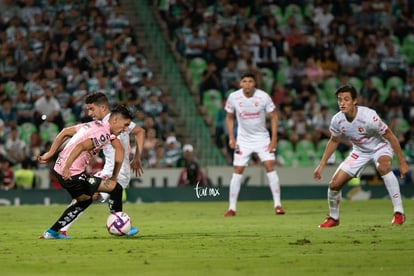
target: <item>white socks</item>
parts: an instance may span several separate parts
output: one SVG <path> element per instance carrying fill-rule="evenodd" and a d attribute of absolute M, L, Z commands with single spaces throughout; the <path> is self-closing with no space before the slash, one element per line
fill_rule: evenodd
<path fill-rule="evenodd" d="M 233 173 L 230 183 L 229 198 L 229 209 L 236 211 L 236 206 L 239 193 L 241 184 L 242 176 L 244 175 L 240 174 L 237 174 Z M 267 173 L 268 180 L 270 189 L 271 190 L 274 202 L 274 207 L 279 206 L 281 206 L 281 202 L 279 178 L 275 170 L 271 172 Z"/>
<path fill-rule="evenodd" d="M 280 191 L 279 178 L 275 170 L 271 172 L 268 172 L 267 174 L 270 190 L 271 190 L 274 202 L 274 207 L 279 206 L 281 206 Z"/>
<path fill-rule="evenodd" d="M 241 184 L 242 176 L 244 175 L 233 173 L 230 183 L 229 198 L 229 209 L 236 211 L 236 206 L 239 193 Z"/>
<path fill-rule="evenodd" d="M 339 218 L 339 206 L 341 199 L 341 191 L 339 191 L 331 190 L 329 187 L 328 190 L 328 196 L 329 212 L 329 216 L 336 220 L 340 219 Z"/>
<path fill-rule="evenodd" d="M 394 208 L 394 212 L 399 212 L 403 214 L 404 214 L 404 210 L 403 208 L 402 201 L 399 184 L 398 180 L 394 173 L 392 171 L 387 174 L 383 176 L 382 177 L 382 178 L 387 189 Z"/>

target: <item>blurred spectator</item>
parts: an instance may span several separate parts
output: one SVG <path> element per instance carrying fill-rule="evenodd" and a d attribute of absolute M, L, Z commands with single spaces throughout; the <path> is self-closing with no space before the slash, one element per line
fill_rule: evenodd
<path fill-rule="evenodd" d="M 224 38 L 220 28 L 217 26 L 213 26 L 209 29 L 208 34 L 206 40 L 206 56 L 207 60 L 212 60 L 212 57 L 215 56 L 215 53 L 224 46 Z"/>
<path fill-rule="evenodd" d="M 388 97 L 387 97 L 383 103 L 384 107 L 384 114 L 386 114 L 385 119 L 389 120 L 394 117 L 401 118 L 403 118 L 403 102 L 404 100 L 402 94 L 398 91 L 396 87 L 391 87 L 389 91 Z"/>
<path fill-rule="evenodd" d="M 318 59 L 317 57 L 316 63 L 322 68 L 323 72 L 323 78 L 326 79 L 332 77 L 336 77 L 338 73 L 338 64 L 332 49 L 326 46 L 322 54 Z"/>
<path fill-rule="evenodd" d="M 7 157 L 10 162 L 12 166 L 16 165 L 22 162 L 25 158 L 26 157 L 25 152 L 26 145 L 24 141 L 19 138 L 19 131 L 17 127 L 16 126 L 12 126 L 5 142 L 5 149 L 7 156 Z"/>
<path fill-rule="evenodd" d="M 225 121 L 226 113 L 224 109 L 225 104 L 226 100 L 224 98 L 222 101 L 222 108 L 221 108 L 217 111 L 216 116 L 214 119 L 215 132 L 214 133 L 214 139 L 216 146 L 220 148 L 224 148 L 228 143 L 227 142 L 228 135 L 227 130 L 225 125 Z"/>
<path fill-rule="evenodd" d="M 318 28 L 322 30 L 325 35 L 329 35 L 329 27 L 330 23 L 334 20 L 334 17 L 330 10 L 331 8 L 331 4 L 327 2 L 323 2 L 322 4 L 321 11 L 315 14 L 314 18 L 313 16 L 313 21 Z"/>
<path fill-rule="evenodd" d="M 13 105 L 12 100 L 8 97 L 2 101 L 0 111 L 0 118 L 4 123 L 6 130 L 7 133 L 9 129 L 14 126 L 17 126 L 17 118 L 18 120 L 16 108 Z"/>
<path fill-rule="evenodd" d="M 164 157 L 165 161 L 167 167 L 174 167 L 177 161 L 181 156 L 182 152 L 180 143 L 177 140 L 175 136 L 170 136 L 166 138 L 165 145 Z"/>
<path fill-rule="evenodd" d="M 221 76 L 214 62 L 210 61 L 207 66 L 206 70 L 202 73 L 199 88 L 199 98 L 201 106 L 203 103 L 203 98 L 204 94 L 207 90 L 212 89 L 218 90 L 223 93 L 222 90 L 221 80 Z"/>
<path fill-rule="evenodd" d="M 294 148 L 295 148 L 298 141 L 303 140 L 312 140 L 311 129 L 311 123 L 306 117 L 303 110 L 299 109 L 293 111 L 293 115 L 292 118 L 290 118 L 288 122 L 290 130 L 290 136 L 289 140 L 290 140 Z"/>
<path fill-rule="evenodd" d="M 253 58 L 258 68 L 268 68 L 272 70 L 273 74 L 277 74 L 276 73 L 278 69 L 278 62 L 276 48 L 268 37 L 265 36 L 261 38 L 259 46 L 255 48 L 255 52 L 253 54 Z"/>
<path fill-rule="evenodd" d="M 229 59 L 226 66 L 225 67 L 221 72 L 221 78 L 223 90 L 225 92 L 229 91 L 231 89 L 235 89 L 233 90 L 239 89 L 240 73 L 237 69 L 236 66 L 236 60 L 234 59 Z"/>
<path fill-rule="evenodd" d="M 283 102 L 288 93 L 287 89 L 284 88 L 279 82 L 275 81 L 272 86 L 272 90 L 270 92 L 271 97 L 274 103 L 278 106 L 280 106 Z"/>
<path fill-rule="evenodd" d="M 351 76 L 356 76 L 359 72 L 361 64 L 360 63 L 360 57 L 355 51 L 355 49 L 353 43 L 347 40 L 346 45 L 346 51 L 339 56 L 338 61 L 340 67 L 340 71 L 343 73 L 347 73 Z"/>
<path fill-rule="evenodd" d="M 51 88 L 47 86 L 44 89 L 44 94 L 39 99 L 35 101 L 34 106 L 34 122 L 37 128 L 40 129 L 40 125 L 45 121 L 48 122 L 52 122 L 57 125 L 60 130 L 63 129 L 64 125 L 62 116 L 61 111 L 61 107 L 53 92 Z"/>
<path fill-rule="evenodd" d="M 330 124 L 332 118 L 332 114 L 327 106 L 322 106 L 320 110 L 320 113 L 314 116 L 312 120 L 312 127 L 313 129 L 312 138 L 315 148 L 316 148 L 319 142 L 323 139 L 329 139 L 331 135 L 329 130 Z"/>
<path fill-rule="evenodd" d="M 304 70 L 305 75 L 307 76 L 311 84 L 316 87 L 318 86 L 322 86 L 323 81 L 325 76 L 322 67 L 317 64 L 314 57 L 309 57 L 306 61 L 305 65 Z"/>
<path fill-rule="evenodd" d="M 371 7 L 371 1 L 363 0 L 361 2 L 360 9 L 361 10 L 357 11 L 353 17 L 351 17 L 353 22 L 352 22 L 354 27 L 357 28 L 364 28 L 368 30 L 368 31 L 373 29 L 374 27 L 375 29 L 375 16 L 373 11 Z"/>
<path fill-rule="evenodd" d="M 175 119 L 171 118 L 168 112 L 168 108 L 164 107 L 161 113 L 155 119 L 155 124 L 157 131 L 157 137 L 160 139 L 164 140 L 169 136 L 175 133 L 176 129 L 175 124 Z"/>
<path fill-rule="evenodd" d="M 185 144 L 183 147 L 182 156 L 177 160 L 176 167 L 182 168 L 178 181 L 178 186 L 193 186 L 200 185 L 204 186 L 207 185 L 207 180 L 202 170 L 199 165 L 198 159 L 194 156 L 194 150 L 192 144 Z"/>
<path fill-rule="evenodd" d="M 26 92 L 24 90 L 20 90 L 19 92 L 18 90 L 16 97 L 16 101 L 14 105 L 16 109 L 17 119 L 17 125 L 20 125 L 26 122 L 32 122 L 34 113 L 33 110 L 33 102 L 31 102 L 27 96 Z"/>
<path fill-rule="evenodd" d="M 155 128 L 150 128 L 146 130 L 146 135 L 142 151 L 143 156 L 145 156 L 149 159 L 150 156 L 155 155 L 155 153 L 156 147 L 160 144 L 162 144 L 162 140 L 158 138 L 157 137 L 157 132 Z"/>
<path fill-rule="evenodd" d="M 36 187 L 36 180 L 35 173 L 32 168 L 32 161 L 29 159 L 24 159 L 21 164 L 21 167 L 16 170 L 14 174 L 15 174 L 15 184 L 18 189 L 32 189 Z"/>
<path fill-rule="evenodd" d="M 178 53 L 182 56 L 184 56 L 186 47 L 185 43 L 186 37 L 188 37 L 192 32 L 191 23 L 191 18 L 187 17 L 185 18 L 184 18 L 181 25 L 177 27 L 175 31 L 175 35 L 173 41 L 175 41 L 175 47 Z"/>
<path fill-rule="evenodd" d="M 163 104 L 160 102 L 156 93 L 151 93 L 148 99 L 143 103 L 142 107 L 146 115 L 154 118 L 160 115 L 160 114 L 164 108 Z"/>
<path fill-rule="evenodd" d="M 163 144 L 158 144 L 155 149 L 155 153 L 152 155 L 148 157 L 148 166 L 151 168 L 163 168 L 170 167 L 170 165 L 166 162 L 165 155 L 165 148 Z"/>
<path fill-rule="evenodd" d="M 318 98 L 318 95 L 316 94 L 311 94 L 308 100 L 305 104 L 303 109 L 306 117 L 310 120 L 312 120 L 314 116 L 318 115 L 320 113 L 321 109 L 321 104 Z"/>
<path fill-rule="evenodd" d="M 10 167 L 10 163 L 8 159 L 3 156 L 0 156 L 0 170 L 1 178 L 0 189 L 4 190 L 8 190 L 15 189 L 15 183 L 14 172 L 12 168 Z"/>
<path fill-rule="evenodd" d="M 154 84 L 153 80 L 147 73 L 143 73 L 141 83 L 143 84 L 138 88 L 137 93 L 138 95 L 140 100 L 144 101 L 148 99 L 149 98 L 151 94 L 155 94 L 158 98 L 159 97 L 163 94 L 160 88 Z M 133 100 L 137 102 L 134 104 L 139 104 L 139 101 L 137 101 L 138 97 L 137 97 L 133 99 L 130 95 L 128 99 L 128 101 L 129 101 Z M 127 96 L 128 95 L 132 94 L 131 91 L 126 91 L 128 92 Z"/>
<path fill-rule="evenodd" d="M 315 88 L 310 82 L 309 78 L 305 75 L 301 77 L 299 82 L 294 85 L 293 88 L 295 91 L 295 98 L 294 103 L 297 108 L 303 109 L 306 103 L 309 99 L 311 95 L 317 95 L 317 92 Z"/>
<path fill-rule="evenodd" d="M 414 87 L 412 87 L 409 91 L 409 93 L 406 99 L 404 99 L 403 104 L 403 108 L 402 106 L 403 111 L 403 115 L 406 120 L 412 122 L 410 121 L 414 121 Z"/>
<path fill-rule="evenodd" d="M 299 81 L 300 83 L 301 78 L 305 75 L 303 63 L 300 62 L 298 58 L 294 56 L 295 57 L 292 57 L 289 65 L 287 69 L 285 69 L 286 71 L 286 87 L 291 88 L 293 88 Z"/>
<path fill-rule="evenodd" d="M 414 164 L 414 119 L 411 119 L 409 122 L 409 128 L 404 134 L 404 143 L 402 146 L 406 154 L 407 162 L 411 164 Z"/>
<path fill-rule="evenodd" d="M 37 164 L 38 158 L 44 150 L 44 144 L 38 131 L 36 131 L 31 134 L 29 138 L 29 142 L 27 145 L 25 149 L 25 153 L 26 159 L 28 159 L 32 160 L 32 167 L 37 168 Z"/>
<path fill-rule="evenodd" d="M 193 28 L 191 35 L 187 36 L 185 39 L 185 57 L 189 60 L 198 57 L 206 59 L 206 53 L 205 51 L 207 47 L 207 40 L 204 34 L 201 34 L 201 31 L 197 28 Z"/>

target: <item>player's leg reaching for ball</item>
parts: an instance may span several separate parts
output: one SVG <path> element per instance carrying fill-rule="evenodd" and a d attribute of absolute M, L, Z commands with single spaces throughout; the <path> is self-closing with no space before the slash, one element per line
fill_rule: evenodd
<path fill-rule="evenodd" d="M 124 190 L 120 183 L 110 184 L 110 182 L 115 182 L 105 178 L 102 182 L 99 177 L 90 177 L 90 179 L 94 179 L 102 184 L 99 185 L 98 192 L 93 194 L 93 200 L 101 200 L 103 203 L 106 199 L 108 202 L 109 209 L 111 213 L 121 212 L 123 209 L 123 205 L 122 198 Z M 61 228 L 60 233 L 66 236 L 70 228 L 77 219 L 82 214 L 80 213 L 77 218 L 73 220 L 68 224 Z M 140 231 L 135 227 L 131 226 L 130 231 L 125 236 L 133 236 L 135 235 Z M 110 190 L 112 185 L 114 186 L 111 192 Z"/>
<path fill-rule="evenodd" d="M 69 237 L 61 234 L 60 232 L 61 228 L 68 224 L 77 219 L 80 214 L 89 207 L 92 202 L 92 195 L 97 186 L 95 185 L 90 185 L 86 182 L 87 176 L 83 174 L 72 176 L 72 179 L 64 180 L 60 174 L 56 174 L 59 181 L 64 188 L 69 192 L 73 199 L 71 203 L 64 211 L 58 220 L 39 237 L 42 239 L 64 239 Z"/>
<path fill-rule="evenodd" d="M 118 212 L 122 211 L 122 193 L 123 189 L 121 185 L 112 180 L 107 179 L 103 180 L 96 177 L 88 177 L 85 184 L 86 175 L 82 177 L 76 179 L 75 185 L 68 187 L 62 184 L 71 194 L 76 200 L 71 203 L 54 225 L 47 230 L 45 232 L 40 238 L 49 239 L 61 239 L 68 238 L 68 236 L 62 234 L 61 231 L 67 232 L 68 228 L 67 226 L 74 222 L 79 216 L 92 202 L 92 196 L 96 190 L 109 193 L 111 200 L 110 208 L 111 212 Z M 132 236 L 138 233 L 138 229 L 132 226 L 131 229 L 127 236 Z M 79 193 L 83 193 L 78 196 Z"/>

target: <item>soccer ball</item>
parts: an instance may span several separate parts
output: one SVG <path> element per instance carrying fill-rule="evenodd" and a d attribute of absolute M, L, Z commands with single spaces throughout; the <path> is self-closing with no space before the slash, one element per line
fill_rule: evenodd
<path fill-rule="evenodd" d="M 110 234 L 118 236 L 122 236 L 127 234 L 130 231 L 131 227 L 131 220 L 129 216 L 129 215 L 124 212 L 116 212 L 110 214 L 107 219 L 106 226 L 107 229 Z"/>

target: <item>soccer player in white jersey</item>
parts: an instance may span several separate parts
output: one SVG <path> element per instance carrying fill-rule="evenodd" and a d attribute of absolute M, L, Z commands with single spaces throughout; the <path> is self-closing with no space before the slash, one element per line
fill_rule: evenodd
<path fill-rule="evenodd" d="M 109 193 L 114 202 L 112 207 L 115 212 L 122 211 L 122 186 L 116 182 L 116 178 L 119 172 L 124 156 L 124 151 L 122 146 L 116 135 L 118 135 L 127 129 L 133 117 L 130 111 L 125 106 L 118 106 L 112 110 L 111 115 L 108 122 L 95 121 L 64 128 L 57 136 L 53 142 L 48 152 L 39 157 L 39 162 L 45 163 L 53 157 L 64 143 L 68 141 L 60 153 L 54 165 L 54 172 L 61 186 L 66 189 L 74 200 L 65 210 L 58 220 L 49 228 L 48 228 L 40 238 L 47 239 L 62 239 L 68 237 L 60 233 L 61 228 L 75 220 L 80 214 L 89 207 L 92 202 L 92 197 L 95 192 L 105 192 Z M 85 169 L 93 154 L 97 154 L 106 143 L 112 143 L 115 149 L 115 164 L 113 177 L 105 179 L 94 176 L 90 177 L 86 175 Z"/>
<path fill-rule="evenodd" d="M 228 217 L 236 215 L 236 206 L 244 170 L 252 154 L 257 153 L 265 168 L 274 203 L 274 210 L 277 215 L 283 215 L 285 212 L 281 204 L 279 178 L 275 168 L 275 154 L 277 142 L 277 132 L 278 120 L 276 112 L 276 108 L 269 95 L 265 92 L 255 87 L 256 84 L 255 75 L 251 73 L 245 73 L 241 77 L 240 86 L 242 88 L 230 94 L 226 102 L 225 109 L 227 113 L 226 118 L 226 124 L 229 135 L 229 144 L 230 148 L 234 149 L 233 172 L 230 183 L 229 202 L 229 207 L 224 216 Z M 271 136 L 266 126 L 266 119 L 270 116 L 271 128 Z M 237 117 L 237 140 L 234 134 L 234 118 Z"/>
<path fill-rule="evenodd" d="M 353 145 L 352 150 L 347 158 L 341 163 L 329 182 L 328 195 L 329 215 L 324 222 L 319 225 L 320 228 L 334 227 L 339 225 L 339 207 L 341 199 L 341 189 L 351 178 L 358 177 L 362 171 L 369 162 L 373 162 L 382 178 L 387 189 L 393 205 L 394 211 L 392 222 L 393 225 L 400 225 L 404 223 L 405 218 L 398 180 L 392 171 L 391 166 L 394 152 L 399 162 L 399 170 L 403 179 L 408 171 L 408 166 L 404 158 L 399 142 L 393 133 L 378 115 L 376 111 L 367 107 L 357 105 L 357 93 L 356 88 L 346 85 L 339 88 L 335 93 L 340 111 L 331 119 L 330 129 L 331 135 L 319 164 L 313 172 L 314 179 L 318 181 L 322 179 L 321 174 L 326 164 L 328 159 L 335 151 L 342 138 L 348 139 Z"/>
<path fill-rule="evenodd" d="M 141 163 L 141 154 L 145 137 L 145 130 L 137 125 L 133 122 L 131 122 L 126 131 L 118 135 L 118 139 L 119 139 L 125 152 L 123 161 L 116 181 L 125 189 L 128 187 L 131 177 L 131 169 L 138 176 L 142 175 L 143 171 Z M 98 92 L 87 96 L 85 100 L 87 108 L 88 114 L 93 120 L 97 120 L 105 122 L 109 121 L 110 113 L 109 103 L 105 94 Z M 103 151 L 105 158 L 104 168 L 99 172 L 94 175 L 96 176 L 105 179 L 111 178 L 114 172 L 115 150 L 111 144 L 107 144 L 103 147 Z M 132 160 L 130 160 L 130 134 L 135 136 L 136 149 Z M 102 202 L 108 200 L 110 208 L 113 203 L 108 193 L 101 192 L 100 197 Z M 75 221 L 72 222 L 61 229 L 61 233 L 65 235 L 71 226 Z M 130 232 L 126 235 L 135 235 L 138 231 L 137 227 L 132 227 Z"/>

